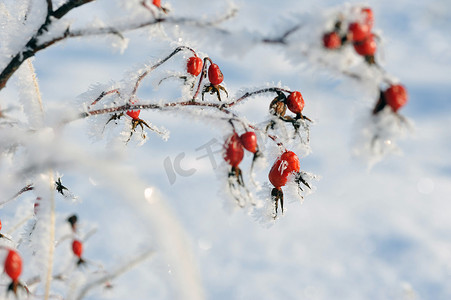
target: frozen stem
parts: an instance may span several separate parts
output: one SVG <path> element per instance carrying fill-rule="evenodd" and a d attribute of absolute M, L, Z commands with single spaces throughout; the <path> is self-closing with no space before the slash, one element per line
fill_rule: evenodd
<path fill-rule="evenodd" d="M 104 276 L 96 280 L 90 282 L 83 286 L 79 291 L 77 296 L 72 299 L 79 300 L 84 298 L 88 293 L 88 292 L 94 288 L 110 281 L 130 270 L 151 256 L 154 252 L 153 250 L 149 250 L 129 261 L 126 262 L 121 266 L 117 269 L 111 273 Z"/>

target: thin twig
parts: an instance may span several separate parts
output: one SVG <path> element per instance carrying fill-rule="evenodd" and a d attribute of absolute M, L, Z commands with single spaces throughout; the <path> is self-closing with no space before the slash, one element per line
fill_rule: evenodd
<path fill-rule="evenodd" d="M 38 52 L 68 38 L 112 34 L 118 35 L 123 38 L 122 33 L 162 23 L 177 25 L 182 25 L 198 27 L 208 27 L 231 18 L 235 15 L 236 10 L 229 11 L 224 17 L 211 21 L 204 22 L 193 19 L 185 18 L 175 18 L 171 17 L 157 18 L 153 18 L 152 20 L 139 23 L 129 23 L 121 26 L 115 27 L 86 28 L 78 30 L 72 30 L 69 28 L 60 36 L 58 36 L 42 43 L 38 43 L 39 39 L 46 34 L 52 22 L 53 18 L 60 19 L 66 15 L 70 11 L 75 8 L 95 0 L 70 0 L 48 15 L 46 19 L 37 32 L 27 43 L 11 60 L 5 68 L 0 74 L 0 90 L 4 88 L 9 79 L 17 70 L 25 60 L 33 56 Z M 219 32 L 226 32 L 218 28 L 214 28 Z"/>
<path fill-rule="evenodd" d="M 52 12 L 48 12 L 45 20 L 36 33 L 24 46 L 18 53 L 16 53 L 6 67 L 2 71 L 0 74 L 0 90 L 4 88 L 7 82 L 12 75 L 16 72 L 23 62 L 44 48 L 38 46 L 38 39 L 47 32 L 49 27 L 52 23 L 53 18 L 60 19 L 70 11 L 75 8 L 95 0 L 69 0 L 56 10 Z"/>
<path fill-rule="evenodd" d="M 194 95 L 193 96 L 192 101 L 194 101 L 197 97 L 200 91 L 201 85 L 203 80 L 207 75 L 207 62 L 211 62 L 209 63 L 212 64 L 212 60 L 208 57 L 205 57 L 203 63 L 203 65 L 201 73 L 199 77 L 199 79 L 198 86 Z"/>
<path fill-rule="evenodd" d="M 227 107 L 231 107 L 241 102 L 247 98 L 254 95 L 263 93 L 274 92 L 281 92 L 292 93 L 289 90 L 275 87 L 271 87 L 273 88 L 266 88 L 251 92 L 248 92 L 236 100 L 232 102 L 228 103 L 223 106 Z"/>
<path fill-rule="evenodd" d="M 186 46 L 179 46 L 170 54 L 166 57 L 155 64 L 147 70 L 142 73 L 138 78 L 136 82 L 131 95 L 130 100 L 132 100 L 136 94 L 139 86 L 142 80 L 151 72 L 160 66 L 172 57 L 179 52 L 183 50 L 188 50 L 195 54 L 197 53 L 191 48 Z"/>
<path fill-rule="evenodd" d="M 51 282 L 53 278 L 52 276 L 53 268 L 53 264 L 55 245 L 54 243 L 55 239 L 55 210 L 54 183 L 55 181 L 53 175 L 53 170 L 49 170 L 50 197 L 49 202 L 50 200 L 50 217 L 49 240 L 52 242 L 48 245 L 49 247 L 49 254 L 47 266 L 47 272 L 45 285 L 45 289 L 44 300 L 48 300 L 50 296 Z"/>
<path fill-rule="evenodd" d="M 297 24 L 295 25 L 286 31 L 281 35 L 279 37 L 273 38 L 266 38 L 262 39 L 263 44 L 264 43 L 273 44 L 281 44 L 286 45 L 287 43 L 286 39 L 292 34 L 301 28 L 302 28 L 302 24 Z"/>
<path fill-rule="evenodd" d="M 149 250 L 136 257 L 130 261 L 126 262 L 120 267 L 112 273 L 104 276 L 96 280 L 89 282 L 84 286 L 80 290 L 78 294 L 74 299 L 76 300 L 80 300 L 84 298 L 90 290 L 100 285 L 108 282 L 114 279 L 133 268 L 141 262 L 145 260 L 151 256 L 154 252 L 153 250 Z"/>
<path fill-rule="evenodd" d="M 23 193 L 34 189 L 33 185 L 32 184 L 28 184 L 13 196 L 6 200 L 2 202 L 0 202 L 0 206 L 1 206 L 15 199 L 21 195 Z"/>
<path fill-rule="evenodd" d="M 90 105 L 91 106 L 92 106 L 99 102 L 104 96 L 114 93 L 118 94 L 120 97 L 120 93 L 118 89 L 113 89 L 115 90 L 106 91 L 105 93 L 105 91 L 100 94 L 99 97 L 94 100 Z"/>
<path fill-rule="evenodd" d="M 7 229 L 6 233 L 10 235 L 24 224 L 33 217 L 33 214 L 29 214 L 21 220 L 12 227 Z"/>

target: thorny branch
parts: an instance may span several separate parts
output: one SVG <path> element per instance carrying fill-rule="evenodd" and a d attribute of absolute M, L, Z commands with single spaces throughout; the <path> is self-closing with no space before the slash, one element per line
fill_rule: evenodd
<path fill-rule="evenodd" d="M 283 88 L 275 87 L 265 88 L 246 93 L 235 100 L 228 103 L 222 104 L 206 102 L 196 102 L 197 97 L 202 83 L 202 79 L 207 76 L 207 62 L 213 63 L 209 57 L 204 58 L 202 70 L 197 89 L 191 101 L 171 102 L 159 104 L 154 103 L 142 104 L 136 104 L 135 97 L 141 81 L 153 71 L 179 52 L 183 50 L 189 51 L 196 55 L 195 49 L 185 46 L 180 46 L 175 49 L 167 56 L 148 68 L 138 76 L 130 96 L 126 104 L 120 106 L 97 109 L 91 109 L 91 107 L 99 102 L 104 97 L 111 94 L 117 94 L 121 98 L 121 93 L 119 89 L 115 89 L 108 91 L 103 91 L 88 107 L 87 111 L 79 115 L 79 119 L 94 115 L 109 114 L 121 114 L 127 111 L 139 110 L 144 109 L 160 110 L 160 111 L 182 107 L 191 107 L 212 108 L 220 111 L 228 115 L 227 120 L 229 121 L 236 120 L 242 122 L 234 112 L 228 109 L 233 106 L 252 96 L 264 93 L 275 93 L 278 95 L 283 92 L 288 93 L 292 91 Z M 277 141 L 277 137 L 269 134 L 266 135 L 280 146 L 284 145 Z M 279 116 L 286 123 L 288 119 L 294 125 L 295 119 Z M 249 124 L 242 124 L 247 125 L 251 128 L 258 129 Z M 303 116 L 303 118 L 311 122 L 309 118 Z"/>
<path fill-rule="evenodd" d="M 113 113 L 122 113 L 129 110 L 154 110 L 165 111 L 182 107 L 190 107 L 211 108 L 219 111 L 227 115 L 227 120 L 237 120 L 241 122 L 237 114 L 230 110 L 228 108 L 233 106 L 252 96 L 264 93 L 272 93 L 283 92 L 290 93 L 291 91 L 282 88 L 275 87 L 265 88 L 250 92 L 246 92 L 245 94 L 233 101 L 225 104 L 206 102 L 187 101 L 175 102 L 171 102 L 159 104 L 154 103 L 142 104 L 133 104 L 129 103 L 119 106 L 105 108 L 94 110 L 89 110 L 79 115 L 79 118 L 85 118 L 91 116 Z M 283 144 L 279 142 L 277 136 L 264 132 L 268 137 L 276 143 L 279 147 L 284 148 Z M 101 96 L 114 93 L 118 93 L 116 89 L 108 92 L 102 92 Z M 250 124 L 246 124 L 253 130 L 262 130 L 257 127 Z M 93 103 L 97 103 L 101 99 L 100 95 Z"/>
<path fill-rule="evenodd" d="M 302 28 L 302 24 L 297 24 L 287 30 L 278 37 L 274 38 L 263 38 L 262 41 L 263 43 L 274 44 L 280 44 L 284 45 L 288 44 L 287 39 L 290 35 L 294 33 L 298 30 Z"/>
<path fill-rule="evenodd" d="M 113 34 L 123 38 L 122 33 L 138 29 L 163 23 L 175 25 L 182 25 L 198 27 L 207 27 L 214 26 L 231 18 L 236 14 L 235 8 L 222 17 L 213 21 L 208 21 L 204 22 L 195 20 L 196 19 L 167 17 L 154 18 L 148 21 L 136 23 L 127 23 L 121 26 L 113 27 L 86 28 L 77 30 L 73 30 L 68 27 L 65 32 L 61 35 L 39 44 L 39 39 L 45 36 L 50 26 L 56 19 L 60 19 L 73 9 L 96 0 L 70 0 L 54 11 L 50 0 L 47 3 L 48 14 L 44 22 L 34 35 L 18 53 L 16 53 L 6 67 L 0 72 L 0 90 L 3 89 L 10 78 L 18 69 L 23 62 L 34 55 L 38 52 L 68 38 Z"/>
<path fill-rule="evenodd" d="M 14 195 L 8 199 L 2 202 L 0 202 L 0 206 L 5 204 L 15 199 L 21 195 L 22 194 L 26 192 L 34 189 L 33 184 L 28 184 L 24 187 L 18 192 Z"/>
<path fill-rule="evenodd" d="M 136 82 L 130 98 L 133 99 L 136 94 L 140 84 L 143 79 L 151 72 L 160 66 L 168 60 L 173 56 L 179 52 L 183 50 L 188 50 L 195 54 L 195 51 L 189 47 L 183 46 L 179 46 L 170 54 L 166 57 L 155 64 L 147 70 L 141 74 Z"/>
<path fill-rule="evenodd" d="M 120 106 L 104 108 L 95 110 L 90 110 L 81 114 L 80 114 L 79 118 L 85 118 L 94 115 L 98 115 L 112 113 L 123 112 L 129 110 L 147 109 L 158 110 L 165 110 L 173 108 L 194 106 L 192 107 L 200 107 L 211 108 L 219 110 L 227 114 L 232 115 L 236 117 L 233 112 L 226 108 L 231 107 L 241 102 L 250 97 L 255 95 L 264 93 L 281 92 L 281 91 L 289 93 L 291 91 L 281 88 L 273 87 L 271 88 L 266 88 L 258 90 L 252 92 L 248 92 L 243 95 L 236 100 L 225 104 L 206 102 L 187 101 L 175 102 L 171 102 L 160 104 L 153 103 L 145 104 L 132 104 L 128 103 Z M 108 92 L 102 92 L 101 95 L 113 93 L 112 90 Z M 99 96 L 93 103 L 98 101 Z"/>

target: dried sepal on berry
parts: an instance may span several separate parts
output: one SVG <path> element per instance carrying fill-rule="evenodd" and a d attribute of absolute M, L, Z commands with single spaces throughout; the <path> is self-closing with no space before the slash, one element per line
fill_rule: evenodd
<path fill-rule="evenodd" d="M 271 102 L 269 106 L 269 113 L 275 116 L 280 117 L 284 117 L 286 112 L 287 107 L 286 106 L 286 97 L 284 93 L 277 91 L 276 93 L 277 95 Z"/>
<path fill-rule="evenodd" d="M 73 232 L 76 232 L 77 230 L 78 219 L 77 215 L 74 214 L 67 218 L 67 221 L 70 225 Z"/>

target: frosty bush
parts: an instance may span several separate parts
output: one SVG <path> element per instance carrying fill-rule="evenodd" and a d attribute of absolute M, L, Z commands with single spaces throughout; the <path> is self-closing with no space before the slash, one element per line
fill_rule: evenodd
<path fill-rule="evenodd" d="M 189 251 L 180 255 L 179 249 L 188 249 L 181 227 L 164 204 L 154 199 L 153 191 L 131 170 L 125 169 L 121 163 L 126 147 L 141 146 L 155 135 L 167 141 L 172 117 L 181 118 L 188 123 L 193 119 L 210 124 L 226 137 L 223 143 L 223 164 L 217 171 L 219 180 L 223 183 L 227 205 L 245 211 L 264 224 L 272 223 L 284 213 L 284 199 L 291 198 L 301 200 L 314 190 L 313 182 L 319 177 L 312 170 L 303 170 L 302 164 L 310 152 L 310 128 L 315 122 L 315 116 L 305 114 L 311 102 L 299 89 L 279 84 L 262 83 L 260 87 L 243 86 L 238 91 L 227 88 L 228 78 L 215 58 L 219 53 L 203 54 L 202 44 L 214 40 L 222 52 L 239 55 L 262 44 L 278 46 L 293 64 L 303 64 L 355 80 L 375 94 L 374 109 L 362 118 L 363 130 L 354 151 L 372 164 L 396 149 L 396 140 L 408 127 L 409 121 L 397 112 L 407 102 L 407 92 L 395 77 L 387 74 L 379 62 L 378 49 L 383 37 L 372 28 L 376 20 L 370 7 L 358 5 L 341 6 L 322 13 L 289 20 L 272 36 L 228 28 L 226 21 L 236 17 L 237 8 L 230 6 L 225 12 L 212 14 L 207 18 L 179 15 L 171 3 L 141 0 L 114 3 L 122 8 L 123 14 L 111 21 L 85 21 L 78 11 L 97 2 L 92 0 L 42 1 L 24 1 L 5 1 L 0 6 L 2 24 L 0 59 L 0 90 L 7 91 L 12 77 L 17 79 L 20 104 L 8 94 L 1 99 L 1 129 L 0 188 L 3 208 L 13 207 L 14 215 L 8 216 L 0 238 L 0 252 L 6 276 L 1 279 L 6 287 L 1 293 L 6 297 L 35 298 L 82 299 L 94 288 L 114 289 L 111 280 L 142 262 L 156 251 L 167 251 L 168 260 L 179 267 L 174 277 L 180 299 L 201 299 L 203 295 L 196 269 Z M 155 39 L 165 40 L 166 54 L 145 63 L 127 72 L 120 80 L 93 84 L 73 103 L 65 103 L 66 109 L 51 113 L 41 95 L 32 60 L 37 53 L 67 39 L 91 36 L 113 36 L 112 45 L 124 51 L 128 44 L 127 32 L 141 29 Z M 109 270 L 85 255 L 84 250 L 95 230 L 87 228 L 77 214 L 66 215 L 59 210 L 56 199 L 61 198 L 78 203 L 77 191 L 66 185 L 62 172 L 69 176 L 73 173 L 96 177 L 99 185 L 108 186 L 129 202 L 145 217 L 155 234 L 155 243 L 139 250 L 134 257 Z M 62 133 L 67 125 L 81 120 L 89 123 L 89 134 L 94 141 L 105 139 L 107 147 L 102 154 L 87 153 Z M 267 113 L 258 120 L 252 121 L 240 111 L 240 104 L 252 101 L 267 108 Z M 141 115 L 141 111 L 153 111 L 168 115 L 167 124 L 156 124 Z M 171 90 L 170 97 L 155 98 L 151 93 L 157 90 Z M 243 168 L 245 152 L 250 153 L 252 157 Z M 69 20 L 69 15 L 81 18 L 77 21 Z M 162 234 L 162 227 L 171 235 Z"/>

